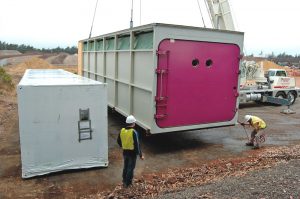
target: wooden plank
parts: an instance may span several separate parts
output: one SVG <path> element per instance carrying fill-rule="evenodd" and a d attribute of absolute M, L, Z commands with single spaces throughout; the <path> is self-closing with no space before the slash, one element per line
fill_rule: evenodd
<path fill-rule="evenodd" d="M 78 75 L 82 76 L 83 74 L 82 75 L 83 65 L 83 42 L 78 42 L 78 72 L 77 70 Z"/>

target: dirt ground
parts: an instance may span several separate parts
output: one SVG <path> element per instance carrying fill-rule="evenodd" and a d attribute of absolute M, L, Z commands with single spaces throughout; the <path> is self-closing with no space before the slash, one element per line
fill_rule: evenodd
<path fill-rule="evenodd" d="M 193 199 L 200 198 L 221 198 L 225 199 L 240 198 L 286 198 L 293 198 L 297 199 L 300 195 L 300 176 L 299 174 L 300 160 L 292 160 L 288 162 L 283 162 L 271 168 L 255 171 L 248 173 L 248 175 L 239 177 L 232 177 L 225 179 L 221 181 L 209 183 L 203 186 L 192 187 L 172 193 L 168 193 L 160 195 L 157 199 L 172 199 L 189 198 Z"/>
<path fill-rule="evenodd" d="M 13 65 L 17 65 L 31 60 L 34 58 L 39 58 L 44 60 L 51 65 L 55 65 L 64 67 L 65 66 L 73 66 L 73 67 L 77 66 L 77 62 L 78 58 L 77 54 L 69 55 L 71 54 L 65 53 L 42 53 L 36 52 L 21 54 L 21 55 L 14 53 L 16 54 L 10 54 L 4 55 L 2 52 L 2 56 L 0 51 L 0 66 Z"/>
<path fill-rule="evenodd" d="M 193 173 L 194 169 L 205 167 L 210 168 L 208 173 L 199 175 L 203 179 L 209 178 L 202 183 L 209 183 L 213 181 L 219 182 L 217 176 L 221 173 L 212 173 L 220 168 L 213 165 L 228 165 L 228 161 L 245 163 L 246 166 L 237 167 L 245 174 L 254 170 L 250 168 L 265 169 L 275 165 L 276 161 L 267 161 L 260 165 L 246 164 L 253 160 L 253 155 L 257 158 L 260 153 L 268 153 L 276 148 L 288 146 L 288 148 L 300 145 L 300 99 L 291 107 L 298 113 L 291 115 L 286 115 L 279 113 L 284 107 L 268 105 L 260 105 L 253 103 L 241 106 L 239 112 L 240 121 L 245 114 L 253 114 L 264 118 L 268 124 L 267 135 L 267 141 L 260 150 L 253 150 L 243 145 L 247 140 L 244 130 L 241 126 L 237 126 L 173 133 L 151 136 L 143 136 L 141 145 L 146 158 L 143 162 L 139 159 L 135 173 L 137 187 L 143 186 L 146 190 L 144 196 L 151 197 L 151 191 L 147 195 L 147 191 L 155 188 L 146 189 L 145 182 L 156 182 L 162 187 L 166 186 L 166 189 L 175 191 L 179 189 L 187 188 L 191 185 L 183 179 L 172 178 L 174 171 L 184 174 Z M 100 198 L 108 196 L 118 188 L 121 182 L 122 160 L 121 151 L 116 143 L 117 134 L 123 125 L 124 118 L 114 113 L 109 112 L 109 168 L 98 168 L 61 172 L 25 180 L 21 178 L 21 167 L 18 126 L 17 100 L 15 91 L 1 91 L 0 98 L 0 198 Z M 56 68 L 43 60 L 35 58 L 15 66 L 5 67 L 6 71 L 12 75 L 15 85 L 19 82 L 26 68 Z M 163 178 L 169 179 L 170 188 L 161 182 Z M 70 71 L 76 71 L 76 67 L 62 67 Z M 162 192 L 155 191 L 156 195 L 165 194 L 162 188 Z M 190 175 L 184 179 L 194 179 Z M 124 195 L 118 198 L 127 198 Z M 155 180 L 158 175 L 160 180 Z M 248 135 L 251 129 L 247 129 Z"/>

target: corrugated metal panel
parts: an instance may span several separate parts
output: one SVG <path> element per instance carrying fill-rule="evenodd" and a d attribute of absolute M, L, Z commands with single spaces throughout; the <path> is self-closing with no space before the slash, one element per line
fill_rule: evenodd
<path fill-rule="evenodd" d="M 155 117 L 157 104 L 155 100 L 157 95 L 157 81 L 160 76 L 155 72 L 157 68 L 158 58 L 157 52 L 160 42 L 167 39 L 171 42 L 176 40 L 201 41 L 216 43 L 221 43 L 236 44 L 241 50 L 243 47 L 243 33 L 230 31 L 224 31 L 202 28 L 162 24 L 150 24 L 100 36 L 82 41 L 85 42 L 96 41 L 97 47 L 97 41 L 106 41 L 97 48 L 96 46 L 96 62 L 94 64 L 90 56 L 86 56 L 85 53 L 94 53 L 94 51 L 88 51 L 83 53 L 85 67 L 83 72 L 84 76 L 92 78 L 108 83 L 108 104 L 122 114 L 126 116 L 132 113 L 137 119 L 137 123 L 144 128 L 149 130 L 153 133 L 157 133 L 214 127 L 235 124 L 237 117 L 237 113 L 231 121 L 208 123 L 166 128 L 161 128 L 157 126 Z M 182 48 L 182 55 L 186 52 Z M 189 91 L 193 93 L 199 91 Z M 188 63 L 192 63 L 191 59 Z"/>

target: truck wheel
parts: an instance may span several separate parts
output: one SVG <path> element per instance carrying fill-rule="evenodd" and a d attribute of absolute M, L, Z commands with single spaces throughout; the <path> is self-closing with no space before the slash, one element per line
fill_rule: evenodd
<path fill-rule="evenodd" d="M 294 104 L 295 100 L 296 100 L 296 96 L 295 92 L 291 91 L 289 91 L 287 95 L 287 99 L 290 99 L 290 105 Z"/>
<path fill-rule="evenodd" d="M 278 92 L 275 97 L 283 99 L 287 98 L 286 97 L 285 93 L 279 92 Z"/>
<path fill-rule="evenodd" d="M 282 99 L 286 99 L 287 96 L 286 95 L 284 92 L 278 92 L 275 97 Z M 275 105 L 278 106 L 282 106 L 279 104 Z"/>

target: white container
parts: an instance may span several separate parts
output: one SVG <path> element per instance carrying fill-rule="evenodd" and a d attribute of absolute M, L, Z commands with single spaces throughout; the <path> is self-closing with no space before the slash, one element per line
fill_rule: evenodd
<path fill-rule="evenodd" d="M 152 134 L 234 125 L 237 121 L 239 82 L 239 67 L 243 46 L 244 33 L 240 32 L 229 31 L 165 24 L 150 24 L 99 36 L 79 41 L 78 53 L 79 59 L 78 72 L 84 76 L 102 82 L 108 83 L 108 105 L 124 116 L 135 115 L 138 124 Z"/>
<path fill-rule="evenodd" d="M 32 70 L 28 69 L 25 73 L 17 88 L 19 117 L 20 140 L 22 167 L 22 177 L 27 178 L 39 175 L 70 169 L 86 168 L 102 166 L 104 167 L 108 166 L 108 148 L 107 125 L 107 86 L 105 84 L 82 77 L 63 70 Z M 80 109 L 83 111 L 80 117 Z"/>

